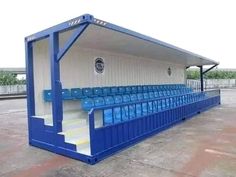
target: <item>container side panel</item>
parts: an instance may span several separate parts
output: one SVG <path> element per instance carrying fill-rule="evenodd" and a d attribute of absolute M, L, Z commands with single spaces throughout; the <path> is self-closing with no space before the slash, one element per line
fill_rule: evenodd
<path fill-rule="evenodd" d="M 45 102 L 43 96 L 43 90 L 47 89 L 51 89 L 51 82 L 50 65 L 49 46 L 49 42 L 48 38 L 35 42 L 33 49 L 34 55 L 34 79 L 35 99 L 35 114 L 39 116 L 47 115 L 51 115 L 52 113 L 52 107 L 51 102 Z"/>

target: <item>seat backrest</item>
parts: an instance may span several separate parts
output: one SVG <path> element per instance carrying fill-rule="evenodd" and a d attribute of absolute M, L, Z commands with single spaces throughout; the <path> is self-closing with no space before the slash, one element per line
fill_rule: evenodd
<path fill-rule="evenodd" d="M 131 89 L 131 93 L 135 93 L 133 94 L 137 93 L 137 86 L 132 86 Z"/>
<path fill-rule="evenodd" d="M 143 93 L 144 100 L 145 99 L 149 99 L 150 98 L 148 93 L 146 92 L 147 93 Z"/>
<path fill-rule="evenodd" d="M 71 91 L 71 95 L 73 98 L 77 98 L 78 99 L 82 98 L 82 89 L 78 88 L 72 88 Z"/>
<path fill-rule="evenodd" d="M 130 86 L 126 86 L 125 89 L 125 94 L 130 94 L 131 92 L 131 87 Z"/>
<path fill-rule="evenodd" d="M 139 93 L 142 93 L 143 91 L 142 86 L 138 86 L 137 89 L 138 94 Z"/>
<path fill-rule="evenodd" d="M 157 91 L 154 92 L 154 97 L 157 98 L 159 97 L 159 92 Z"/>
<path fill-rule="evenodd" d="M 116 96 L 114 96 L 114 100 L 116 104 L 119 104 L 123 102 L 122 99 L 122 97 L 118 95 Z"/>
<path fill-rule="evenodd" d="M 128 95 L 123 95 L 122 98 L 124 103 L 130 102 L 130 96 Z"/>
<path fill-rule="evenodd" d="M 102 94 L 102 89 L 99 87 L 95 87 L 91 90 L 93 90 L 93 95 L 97 96 L 101 96 Z"/>
<path fill-rule="evenodd" d="M 94 106 L 94 100 L 91 98 L 84 98 L 86 99 L 82 99 L 81 104 L 82 109 L 84 109 L 86 111 L 90 111 Z"/>
<path fill-rule="evenodd" d="M 62 99 L 64 100 L 68 100 L 72 99 L 70 90 L 68 89 L 62 89 Z"/>
<path fill-rule="evenodd" d="M 94 99 L 94 104 L 96 107 L 103 106 L 105 105 L 105 101 L 104 101 L 103 97 L 97 97 L 95 98 Z"/>
<path fill-rule="evenodd" d="M 153 92 L 157 91 L 157 85 L 153 85 L 152 88 L 153 88 Z"/>
<path fill-rule="evenodd" d="M 142 87 L 143 92 L 148 92 L 148 87 L 145 85 L 143 86 Z"/>
<path fill-rule="evenodd" d="M 111 91 L 109 87 L 102 87 L 102 95 L 105 96 L 109 95 Z"/>
<path fill-rule="evenodd" d="M 82 91 L 83 95 L 87 96 L 88 97 L 92 97 L 93 95 L 92 89 L 90 88 L 82 88 Z"/>
<path fill-rule="evenodd" d="M 138 99 L 136 94 L 131 94 L 130 96 L 130 100 L 133 101 L 137 101 Z"/>
<path fill-rule="evenodd" d="M 154 96 L 154 92 L 149 92 L 149 98 L 151 99 L 156 98 Z"/>
<path fill-rule="evenodd" d="M 148 92 L 152 92 L 153 91 L 153 87 L 154 86 L 150 85 L 146 87 L 148 87 Z"/>
<path fill-rule="evenodd" d="M 43 90 L 43 95 L 44 101 L 49 102 L 53 101 L 52 100 L 52 90 Z"/>
<path fill-rule="evenodd" d="M 138 100 L 141 101 L 144 99 L 144 98 L 142 93 L 138 93 L 137 96 Z"/>
<path fill-rule="evenodd" d="M 119 88 L 118 86 L 118 90 L 119 94 L 125 94 L 125 87 L 120 86 Z"/>
<path fill-rule="evenodd" d="M 114 95 L 118 94 L 118 87 L 111 87 L 111 94 Z"/>
<path fill-rule="evenodd" d="M 104 98 L 106 106 L 107 105 L 113 105 L 115 102 L 113 97 L 111 96 L 108 96 L 104 97 Z"/>

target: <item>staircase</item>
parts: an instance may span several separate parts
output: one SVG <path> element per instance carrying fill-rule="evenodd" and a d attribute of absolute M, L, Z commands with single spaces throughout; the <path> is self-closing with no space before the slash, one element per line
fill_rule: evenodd
<path fill-rule="evenodd" d="M 62 132 L 57 133 L 60 135 L 64 135 L 65 142 L 68 143 L 76 145 L 76 151 L 79 153 L 87 155 L 91 155 L 90 146 L 89 128 L 88 121 L 88 115 L 85 111 L 70 111 L 64 112 L 62 124 Z M 45 115 L 41 117 L 43 117 L 44 121 L 44 124 L 48 126 L 53 126 L 52 116 L 50 115 Z"/>

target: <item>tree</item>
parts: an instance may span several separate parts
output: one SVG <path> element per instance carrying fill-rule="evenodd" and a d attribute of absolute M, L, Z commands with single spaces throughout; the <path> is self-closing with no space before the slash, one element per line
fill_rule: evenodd
<path fill-rule="evenodd" d="M 10 72 L 4 71 L 0 71 L 0 85 L 15 85 L 20 84 L 24 84 L 27 82 L 24 80 L 18 80 L 16 76 L 17 76 L 17 75 Z"/>
<path fill-rule="evenodd" d="M 234 71 L 227 71 L 217 70 L 213 70 L 215 71 L 210 71 L 204 75 L 204 78 L 207 79 L 236 79 L 236 72 Z M 187 70 L 187 79 L 199 79 L 200 77 L 200 75 L 199 70 L 194 70 L 196 69 L 192 70 L 191 69 Z"/>

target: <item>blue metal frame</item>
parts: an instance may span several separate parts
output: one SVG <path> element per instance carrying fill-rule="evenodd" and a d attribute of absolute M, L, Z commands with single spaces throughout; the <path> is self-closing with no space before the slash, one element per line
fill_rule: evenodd
<path fill-rule="evenodd" d="M 171 115 L 168 111 L 173 111 L 173 114 L 178 115 L 182 115 L 182 111 L 191 111 L 191 109 L 185 109 L 187 105 L 179 110 L 169 110 L 151 115 L 145 116 L 140 119 L 131 120 L 120 124 L 117 124 L 99 129 L 95 129 L 94 124 L 94 111 L 90 112 L 89 117 L 91 152 L 94 156 L 88 156 L 75 152 L 75 145 L 69 144 L 64 142 L 64 136 L 56 134 L 62 130 L 63 111 L 61 90 L 63 89 L 60 80 L 60 60 L 73 44 L 81 35 L 85 31 L 89 24 L 97 25 L 126 34 L 160 45 L 203 59 L 209 60 L 209 63 L 216 64 L 218 63 L 193 53 L 155 39 L 103 21 L 96 19 L 91 15 L 86 14 L 50 28 L 29 36 L 25 38 L 25 43 L 27 78 L 27 98 L 29 141 L 30 144 L 41 148 L 77 159 L 78 159 L 90 164 L 94 164 L 102 159 L 123 148 L 131 145 L 153 134 L 166 128 L 167 127 L 150 130 L 144 134 L 132 138 L 125 142 L 112 146 L 107 149 L 102 149 L 99 146 L 99 142 L 105 141 L 107 137 L 100 137 L 107 131 L 113 135 L 115 131 L 119 131 L 121 125 L 125 127 L 130 127 L 131 130 L 135 130 L 135 127 L 141 119 L 147 122 L 144 126 L 151 126 L 151 120 L 155 117 L 162 116 L 167 117 Z M 53 127 L 44 125 L 43 119 L 35 118 L 34 82 L 33 61 L 33 48 L 34 42 L 38 41 L 45 38 L 49 38 L 51 69 L 51 81 L 52 93 Z M 220 96 L 217 96 L 203 101 L 200 103 L 195 103 L 192 108 L 196 107 L 199 108 L 198 112 L 204 109 L 207 109 L 212 106 L 219 104 Z M 59 33 L 72 29 L 76 29 L 63 48 L 59 49 Z M 196 114 L 196 110 L 192 109 L 192 113 L 187 115 L 192 115 Z"/>
<path fill-rule="evenodd" d="M 204 111 L 209 109 L 214 106 L 220 104 L 220 95 L 216 95 L 200 101 L 187 104 L 175 108 L 162 111 L 152 114 L 127 121 L 122 122 L 108 126 L 104 126 L 99 128 L 94 128 L 94 111 L 105 109 L 106 108 L 99 108 L 92 110 L 89 114 L 90 135 L 91 141 L 91 153 L 93 157 L 95 162 L 102 160 L 106 157 L 111 155 L 115 152 L 120 150 L 144 139 L 150 136 L 168 128 L 178 123 L 182 122 L 191 117 Z"/>

